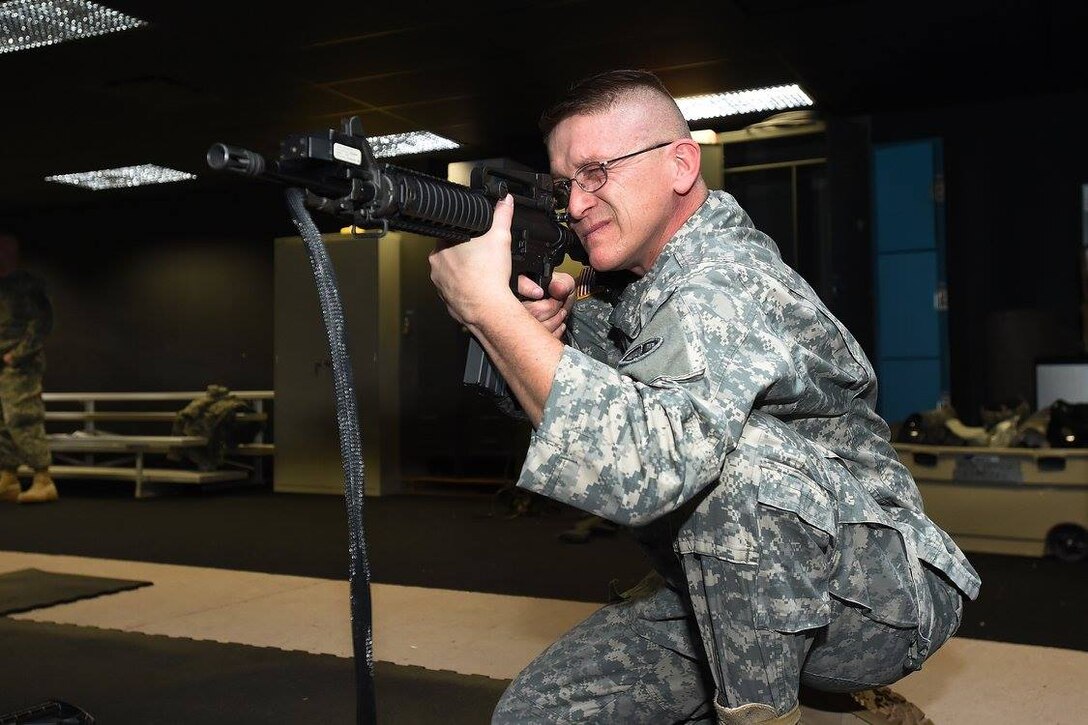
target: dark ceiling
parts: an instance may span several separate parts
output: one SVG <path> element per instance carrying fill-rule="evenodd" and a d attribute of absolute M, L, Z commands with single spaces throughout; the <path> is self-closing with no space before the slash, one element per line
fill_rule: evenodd
<path fill-rule="evenodd" d="M 187 186 L 214 188 L 223 181 L 205 167 L 203 154 L 211 143 L 222 140 L 272 155 L 285 133 L 334 127 L 343 116 L 360 115 L 367 135 L 426 129 L 459 141 L 465 147 L 446 154 L 449 160 L 508 156 L 534 165 L 543 159 L 535 125 L 540 110 L 570 82 L 589 73 L 617 66 L 655 70 L 677 96 L 797 82 L 814 97 L 823 116 L 892 112 L 1079 90 L 1088 87 L 1084 47 L 1088 3 L 1051 0 L 868 2 L 856 0 L 731 0 L 642 3 L 589 0 L 443 2 L 412 0 L 385 2 L 310 0 L 282 5 L 252 0 L 98 0 L 150 23 L 141 29 L 0 56 L 3 150 L 0 154 L 0 211 L 91 203 L 139 191 L 83 191 L 43 181 L 46 175 L 152 162 L 201 175 Z M 741 118 L 700 126 L 726 130 L 759 119 Z"/>

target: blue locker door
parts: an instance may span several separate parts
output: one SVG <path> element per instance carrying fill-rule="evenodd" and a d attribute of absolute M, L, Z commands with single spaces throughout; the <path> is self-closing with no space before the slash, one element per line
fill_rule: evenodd
<path fill-rule="evenodd" d="M 949 394 L 947 323 L 944 265 L 944 215 L 942 150 L 939 138 L 904 143 L 875 145 L 873 177 L 875 266 L 877 307 L 877 370 L 879 385 L 878 411 L 890 422 L 900 421 L 913 412 L 932 409 Z"/>

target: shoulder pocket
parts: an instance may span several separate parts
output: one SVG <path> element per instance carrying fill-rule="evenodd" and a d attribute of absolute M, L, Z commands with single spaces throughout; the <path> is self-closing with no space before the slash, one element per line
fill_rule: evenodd
<path fill-rule="evenodd" d="M 617 363 L 620 373 L 645 383 L 656 384 L 666 381 L 685 382 L 696 380 L 704 375 L 707 367 L 705 351 L 691 315 L 682 314 L 677 308 L 682 305 L 674 296 L 671 301 L 662 305 Z"/>

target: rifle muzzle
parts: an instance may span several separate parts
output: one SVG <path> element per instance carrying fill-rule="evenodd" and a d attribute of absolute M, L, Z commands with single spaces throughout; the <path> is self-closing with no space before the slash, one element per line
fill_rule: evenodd
<path fill-rule="evenodd" d="M 209 149 L 206 156 L 207 163 L 213 169 L 218 171 L 225 170 L 251 176 L 259 176 L 265 171 L 266 165 L 264 158 L 258 153 L 243 148 L 222 143 L 215 143 Z"/>

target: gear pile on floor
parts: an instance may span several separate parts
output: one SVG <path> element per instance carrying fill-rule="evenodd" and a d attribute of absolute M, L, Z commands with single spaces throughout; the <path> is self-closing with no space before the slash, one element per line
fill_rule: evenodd
<path fill-rule="evenodd" d="M 945 405 L 929 410 L 912 413 L 897 427 L 894 437 L 895 442 L 946 446 L 969 446 L 1015 448 L 1073 448 L 1088 447 L 1088 404 L 1071 403 L 1061 400 L 1056 401 L 1048 407 L 1033 411 L 1027 403 L 1021 400 L 985 406 L 980 410 L 981 426 L 966 426 L 952 405 Z"/>
<path fill-rule="evenodd" d="M 935 725 L 922 710 L 902 696 L 887 687 L 878 688 L 849 694 L 823 693 L 803 688 L 801 692 L 800 722 L 804 725 L 901 725 Z"/>

